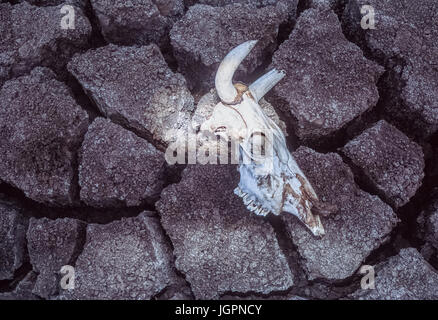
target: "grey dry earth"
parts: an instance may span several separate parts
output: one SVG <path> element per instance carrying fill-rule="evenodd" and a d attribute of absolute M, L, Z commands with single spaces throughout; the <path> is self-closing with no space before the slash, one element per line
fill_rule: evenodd
<path fill-rule="evenodd" d="M 410 1 L 344 0 L 170 0 L 105 1 L 101 0 L 13 0 L 0 3 L 0 261 L 0 299 L 438 299 L 438 71 L 437 67 L 438 5 L 435 0 Z M 176 138 L 172 133 L 197 127 L 208 116 L 218 99 L 213 87 L 214 73 L 223 56 L 236 45 L 253 38 L 261 40 L 239 69 L 235 78 L 249 83 L 272 67 L 284 69 L 288 75 L 261 102 L 262 107 L 285 132 L 294 156 L 322 200 L 337 206 L 337 212 L 322 219 L 327 235 L 321 239 L 314 238 L 292 215 L 262 218 L 249 213 L 233 191 L 239 179 L 235 165 L 166 165 L 163 151 Z M 376 14 L 376 30 L 360 29 L 362 4 L 373 4 Z M 360 268 L 364 265 L 376 266 L 376 290 L 362 290 Z M 60 287 L 61 268 L 67 264 L 75 267 L 75 289 L 65 290 Z M 62 8 L 67 3 L 75 9 L 75 30 L 61 30 Z"/>

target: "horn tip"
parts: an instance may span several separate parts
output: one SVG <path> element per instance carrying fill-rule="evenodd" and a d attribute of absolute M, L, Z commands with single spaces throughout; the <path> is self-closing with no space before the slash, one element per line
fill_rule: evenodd
<path fill-rule="evenodd" d="M 285 75 L 286 77 L 286 71 L 282 69 L 281 70 L 273 69 L 283 78 Z"/>
<path fill-rule="evenodd" d="M 257 44 L 259 40 L 250 40 L 244 43 L 245 44 L 249 47 L 250 50 Z"/>

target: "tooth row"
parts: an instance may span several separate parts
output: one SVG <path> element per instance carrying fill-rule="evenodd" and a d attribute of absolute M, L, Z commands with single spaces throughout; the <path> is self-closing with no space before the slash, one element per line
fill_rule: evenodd
<path fill-rule="evenodd" d="M 269 212 L 269 210 L 264 208 L 260 206 L 257 208 L 258 209 L 254 211 L 256 215 L 262 216 L 266 216 Z"/>
<path fill-rule="evenodd" d="M 243 199 L 243 203 L 246 205 L 248 210 L 255 213 L 257 215 L 262 216 L 266 216 L 269 212 L 269 210 L 264 208 L 249 197 L 248 193 L 243 192 L 240 188 L 241 187 L 236 187 L 234 191 L 234 193 Z"/>
<path fill-rule="evenodd" d="M 238 185 L 234 190 L 234 193 L 240 197 L 244 197 L 242 196 L 246 194 L 244 193 L 243 192 Z"/>

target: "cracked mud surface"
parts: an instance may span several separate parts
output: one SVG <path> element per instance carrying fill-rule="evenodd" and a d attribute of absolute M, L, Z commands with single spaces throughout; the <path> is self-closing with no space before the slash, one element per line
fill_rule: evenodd
<path fill-rule="evenodd" d="M 19 0 L 0 3 L 0 235 L 0 299 L 438 299 L 438 77 L 436 44 L 438 39 L 437 5 L 435 0 L 408 1 L 346 0 L 171 0 L 102 1 L 98 0 Z M 258 217 L 248 211 L 233 191 L 240 178 L 235 165 L 167 165 L 164 159 L 165 147 L 177 138 L 171 134 L 201 124 L 218 101 L 212 80 L 222 58 L 233 47 L 254 37 L 261 40 L 236 73 L 236 79 L 250 84 L 272 66 L 283 69 L 288 74 L 261 102 L 262 107 L 287 134 L 289 149 L 321 199 L 339 207 L 336 213 L 322 219 L 327 235 L 321 239 L 313 237 L 293 215 Z M 376 30 L 360 29 L 360 7 L 366 3 L 376 7 Z M 61 8 L 66 4 L 74 6 L 76 17 L 75 30 L 60 29 Z M 361 289 L 362 265 L 376 266 L 375 290 Z M 75 267 L 75 289 L 61 289 L 61 268 L 67 264 Z"/>

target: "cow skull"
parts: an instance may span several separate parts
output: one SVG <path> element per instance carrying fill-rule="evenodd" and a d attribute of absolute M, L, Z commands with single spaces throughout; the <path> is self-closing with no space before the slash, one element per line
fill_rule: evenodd
<path fill-rule="evenodd" d="M 216 89 L 221 102 L 216 105 L 212 115 L 201 126 L 201 131 L 207 130 L 225 138 L 230 138 L 239 143 L 240 153 L 239 163 L 240 181 L 234 193 L 242 198 L 248 209 L 258 215 L 266 216 L 270 212 L 276 215 L 286 212 L 297 216 L 315 236 L 323 236 L 325 232 L 318 213 L 323 215 L 328 214 L 335 210 L 334 206 L 320 202 L 313 188 L 288 150 L 285 137 L 282 131 L 269 117 L 265 115 L 258 103 L 260 99 L 285 76 L 285 72 L 274 69 L 261 77 L 248 87 L 240 83 L 233 83 L 232 78 L 239 65 L 257 43 L 257 41 L 248 41 L 233 49 L 222 61 L 218 69 L 215 80 Z"/>

